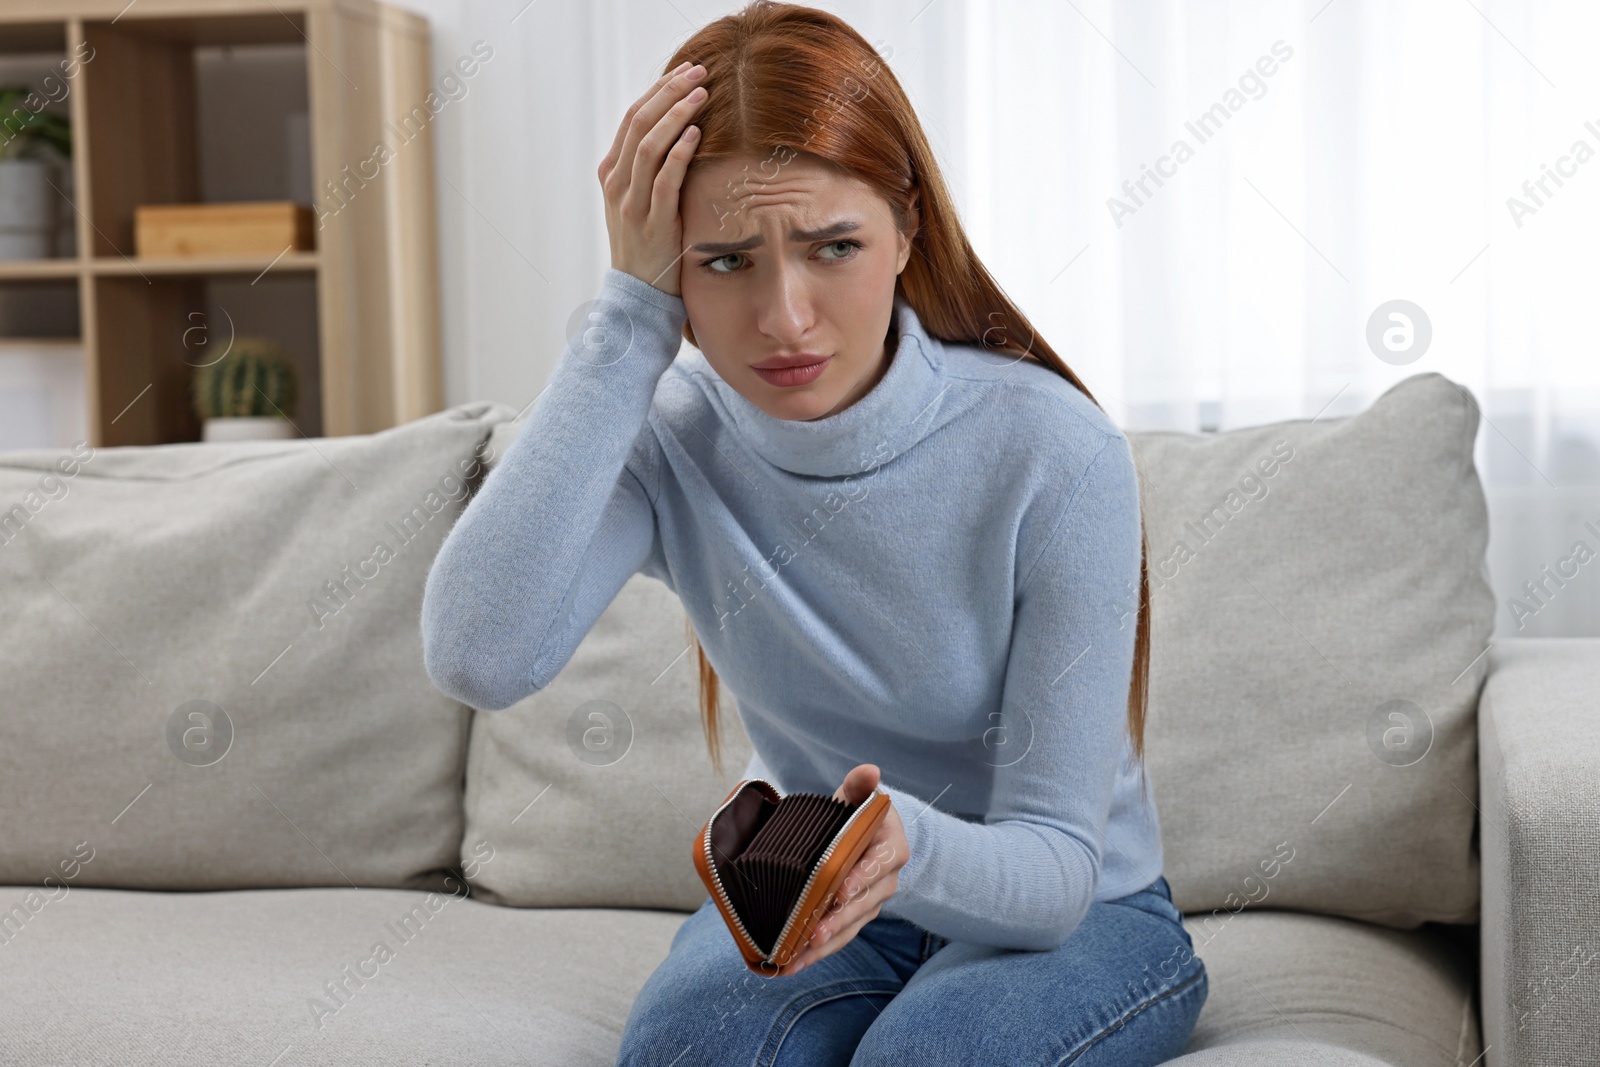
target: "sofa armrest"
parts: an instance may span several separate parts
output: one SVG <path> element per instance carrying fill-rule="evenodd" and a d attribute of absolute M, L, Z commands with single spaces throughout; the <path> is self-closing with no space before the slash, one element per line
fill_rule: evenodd
<path fill-rule="evenodd" d="M 1483 1031 L 1489 1067 L 1524 1067 L 1591 1062 L 1600 1046 L 1600 803 L 1600 638 L 1518 638 L 1493 642 L 1478 713 L 1482 890 L 1480 956 Z"/>

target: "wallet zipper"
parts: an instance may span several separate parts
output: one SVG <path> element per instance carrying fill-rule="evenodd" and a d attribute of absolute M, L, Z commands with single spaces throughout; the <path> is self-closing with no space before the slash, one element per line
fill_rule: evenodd
<path fill-rule="evenodd" d="M 806 898 L 817 876 L 826 865 L 838 843 L 848 831 L 851 825 L 866 807 L 872 798 L 882 792 L 881 787 L 874 789 L 872 793 L 860 803 L 835 835 L 814 866 L 803 887 L 789 916 L 774 943 L 773 951 L 766 956 L 764 962 L 771 963 L 778 949 L 783 943 L 799 915 Z"/>
<path fill-rule="evenodd" d="M 707 830 L 704 836 L 704 850 L 707 866 L 727 915 L 731 917 L 739 932 L 754 951 L 761 953 L 760 949 L 737 914 L 725 890 L 713 858 L 710 828 L 717 816 L 737 799 L 740 792 L 736 791 L 712 815 L 707 825 Z M 768 784 L 781 800 L 784 793 L 769 781 Z M 770 963 L 770 955 L 765 961 Z"/>

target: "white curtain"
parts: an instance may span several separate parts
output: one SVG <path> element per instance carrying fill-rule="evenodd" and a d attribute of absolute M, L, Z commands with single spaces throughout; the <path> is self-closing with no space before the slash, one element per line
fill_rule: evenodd
<path fill-rule="evenodd" d="M 1250 0 L 844 0 L 826 4 L 877 46 L 917 107 L 975 245 L 989 269 L 1125 428 L 1224 429 L 1270 421 L 1351 414 L 1408 375 L 1435 370 L 1468 388 L 1482 410 L 1476 460 L 1491 505 L 1490 568 L 1498 599 L 1497 636 L 1600 635 L 1600 365 L 1591 314 L 1600 293 L 1600 100 L 1591 53 L 1600 35 L 1600 7 L 1577 0 L 1314 0 L 1300 4 Z M 569 314 L 592 297 L 609 256 L 596 171 L 624 111 L 693 30 L 740 5 L 677 0 L 406 0 L 435 19 L 435 63 L 441 69 L 482 40 L 496 52 L 439 127 L 449 399 L 527 403 L 540 391 L 564 342 Z M 1368 344 L 1369 318 L 1396 299 L 1419 307 L 1432 334 L 1426 350 L 1393 355 Z"/>

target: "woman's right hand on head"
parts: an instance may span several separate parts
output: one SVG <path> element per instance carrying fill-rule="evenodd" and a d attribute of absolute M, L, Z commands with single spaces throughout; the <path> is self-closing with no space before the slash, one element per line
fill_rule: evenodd
<path fill-rule="evenodd" d="M 679 207 L 680 190 L 698 139 L 698 128 L 688 129 L 690 120 L 706 98 L 703 66 L 684 64 L 662 77 L 627 110 L 610 150 L 597 169 L 604 195 L 612 268 L 632 275 L 673 296 L 681 295 L 682 222 Z"/>

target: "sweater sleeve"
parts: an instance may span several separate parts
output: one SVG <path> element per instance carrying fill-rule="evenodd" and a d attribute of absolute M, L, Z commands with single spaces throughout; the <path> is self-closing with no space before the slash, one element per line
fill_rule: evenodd
<path fill-rule="evenodd" d="M 987 731 L 984 760 L 994 766 L 991 803 L 983 823 L 967 822 L 899 789 L 885 786 L 905 827 L 910 854 L 886 908 L 949 939 L 1008 948 L 1043 950 L 1059 947 L 1079 925 L 1093 900 L 1101 868 L 1104 835 L 1126 738 L 1135 627 L 1122 625 L 1115 593 L 1138 581 L 1141 535 L 1137 474 L 1126 437 L 1110 434 L 1080 478 L 1045 545 L 1018 586 L 999 725 Z"/>
<path fill-rule="evenodd" d="M 428 573 L 420 612 L 425 668 L 439 690 L 475 708 L 500 711 L 544 687 L 567 664 L 578 644 L 629 578 L 660 555 L 653 500 L 659 455 L 646 422 L 657 382 L 678 354 L 686 313 L 683 300 L 615 268 L 607 269 L 587 327 L 569 342 L 548 384 L 497 465 L 493 467 L 445 539 Z"/>

